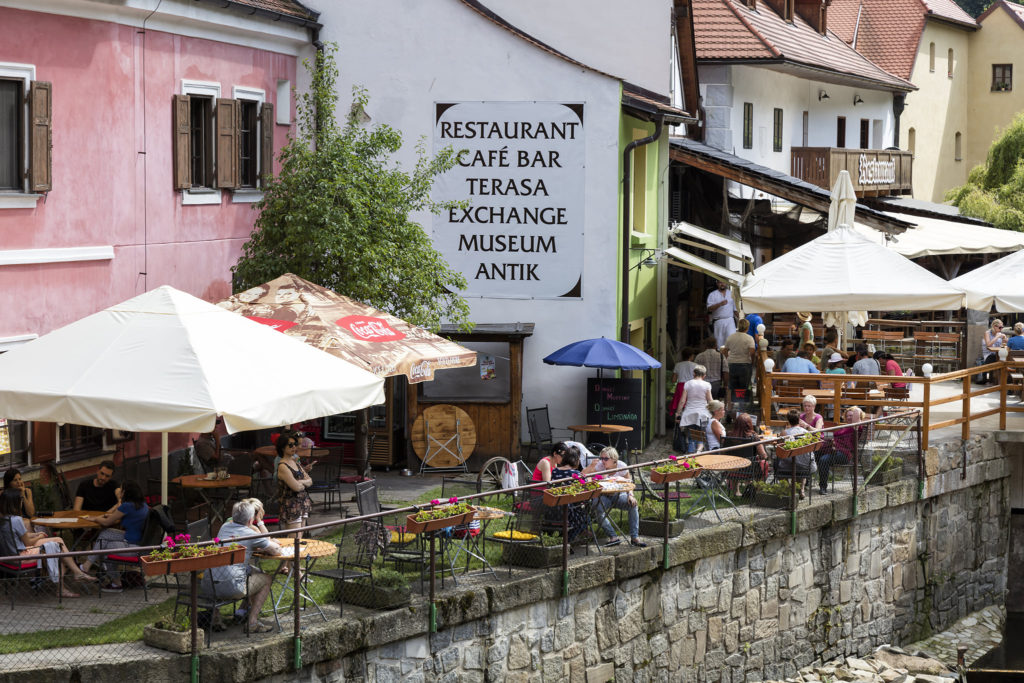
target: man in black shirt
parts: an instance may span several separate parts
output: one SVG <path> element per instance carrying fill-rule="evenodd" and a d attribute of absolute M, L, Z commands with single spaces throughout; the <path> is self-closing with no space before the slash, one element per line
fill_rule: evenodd
<path fill-rule="evenodd" d="M 77 488 L 74 503 L 74 510 L 81 510 L 111 512 L 118 506 L 121 496 L 121 489 L 117 481 L 112 478 L 114 473 L 114 462 L 109 460 L 101 463 L 94 479 L 83 481 Z"/>

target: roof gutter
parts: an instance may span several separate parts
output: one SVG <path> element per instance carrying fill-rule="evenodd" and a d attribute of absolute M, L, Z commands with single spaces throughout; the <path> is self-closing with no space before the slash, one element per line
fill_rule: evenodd
<path fill-rule="evenodd" d="M 319 13 L 303 6 L 314 18 L 310 19 L 273 11 L 232 0 L 204 0 L 210 4 L 218 5 L 224 8 L 231 8 L 239 10 L 246 14 L 262 16 L 277 21 L 282 21 L 304 27 L 318 30 L 323 26 L 315 20 L 319 17 Z"/>
<path fill-rule="evenodd" d="M 631 229 L 630 221 L 631 153 L 635 148 L 655 142 L 661 137 L 664 127 L 665 115 L 655 118 L 655 129 L 652 135 L 632 141 L 627 144 L 623 153 L 623 175 L 622 256 L 621 270 L 622 286 L 620 333 L 620 341 L 628 344 L 630 335 L 629 318 L 629 260 Z"/>

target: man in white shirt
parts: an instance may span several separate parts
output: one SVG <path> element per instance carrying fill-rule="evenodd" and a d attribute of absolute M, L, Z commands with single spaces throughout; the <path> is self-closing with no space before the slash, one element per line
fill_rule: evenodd
<path fill-rule="evenodd" d="M 707 298 L 707 307 L 713 327 L 717 348 L 724 346 L 727 338 L 736 331 L 735 320 L 735 308 L 731 293 L 728 289 L 726 283 L 722 281 L 717 281 L 717 289 L 711 292 Z"/>

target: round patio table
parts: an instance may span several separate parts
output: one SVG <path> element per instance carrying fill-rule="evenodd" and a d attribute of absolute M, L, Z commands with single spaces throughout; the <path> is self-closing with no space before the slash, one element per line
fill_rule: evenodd
<path fill-rule="evenodd" d="M 31 519 L 32 525 L 56 529 L 70 529 L 75 530 L 95 528 L 99 528 L 99 524 L 93 521 L 83 518 L 93 516 L 102 516 L 106 512 L 100 511 L 67 510 L 54 512 L 52 517 L 36 517 Z"/>
<path fill-rule="evenodd" d="M 279 614 L 281 600 L 287 594 L 292 594 L 294 590 L 290 574 L 284 574 L 280 570 L 286 562 L 290 563 L 294 561 L 294 539 L 289 537 L 278 537 L 273 539 L 281 545 L 284 555 L 274 555 L 258 550 L 253 553 L 253 558 L 260 560 L 275 560 L 279 561 L 278 568 L 272 574 L 270 602 L 278 632 L 282 630 Z M 327 618 L 320 606 L 310 594 L 307 586 L 311 570 L 317 559 L 335 554 L 338 548 L 335 544 L 316 539 L 300 539 L 299 557 L 304 563 L 304 568 L 301 574 L 299 584 L 299 594 L 301 599 L 312 604 L 326 623 Z M 275 586 L 277 590 L 276 596 L 274 592 Z"/>
<path fill-rule="evenodd" d="M 622 435 L 632 432 L 633 428 L 628 426 L 608 424 L 584 424 L 582 425 L 569 425 L 567 428 L 575 433 L 581 432 L 586 433 L 600 433 L 608 436 L 615 435 L 615 447 L 618 448 L 620 439 Z"/>
<path fill-rule="evenodd" d="M 207 491 L 227 488 L 250 487 L 252 478 L 246 475 L 232 474 L 225 478 L 217 478 L 209 479 L 204 474 L 184 475 L 171 480 L 185 488 L 192 488 L 197 489 L 200 495 L 210 508 L 211 527 L 215 520 L 224 521 L 225 517 L 225 508 L 231 500 L 231 496 L 227 496 L 222 499 L 211 498 L 207 495 Z"/>
<path fill-rule="evenodd" d="M 724 472 L 751 467 L 751 461 L 747 458 L 722 454 L 711 454 L 707 455 L 698 455 L 693 458 L 709 475 L 703 478 L 699 473 L 694 481 L 702 490 L 700 496 L 689 506 L 684 514 L 688 516 L 697 509 L 706 510 L 708 505 L 715 514 L 718 521 L 722 521 L 717 509 L 717 500 L 721 500 L 736 509 L 736 505 L 728 495 L 724 486 L 725 481 Z"/>

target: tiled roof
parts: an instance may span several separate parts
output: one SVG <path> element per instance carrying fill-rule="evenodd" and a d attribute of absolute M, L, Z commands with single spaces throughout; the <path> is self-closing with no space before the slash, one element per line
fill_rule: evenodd
<path fill-rule="evenodd" d="M 993 12 L 1000 8 L 1005 9 L 1016 22 L 1024 29 L 1024 6 L 1016 3 L 1005 0 L 996 0 L 989 8 L 978 17 L 978 21 L 979 25 Z"/>
<path fill-rule="evenodd" d="M 232 4 L 248 6 L 254 8 L 279 14 L 308 20 L 315 21 L 319 15 L 319 13 L 309 9 L 296 0 L 230 0 Z"/>
<path fill-rule="evenodd" d="M 975 20 L 952 0 L 921 0 L 931 14 L 941 18 L 973 26 L 977 25 Z"/>
<path fill-rule="evenodd" d="M 753 10 L 734 0 L 694 0 L 693 5 L 698 60 L 735 61 L 764 60 L 792 63 L 872 82 L 879 86 L 909 91 L 915 87 L 905 80 L 885 71 L 852 48 L 833 32 L 822 35 L 797 15 L 792 23 L 787 22 L 764 2 L 758 3 L 757 9 Z"/>
<path fill-rule="evenodd" d="M 827 18 L 828 28 L 838 35 L 845 42 L 852 45 L 856 34 L 858 21 L 861 9 L 862 0 L 834 0 L 828 8 Z"/>
<path fill-rule="evenodd" d="M 910 79 L 926 19 L 926 15 L 920 0 L 864 0 L 864 6 L 857 35 L 856 50 L 884 69 L 905 79 Z"/>

